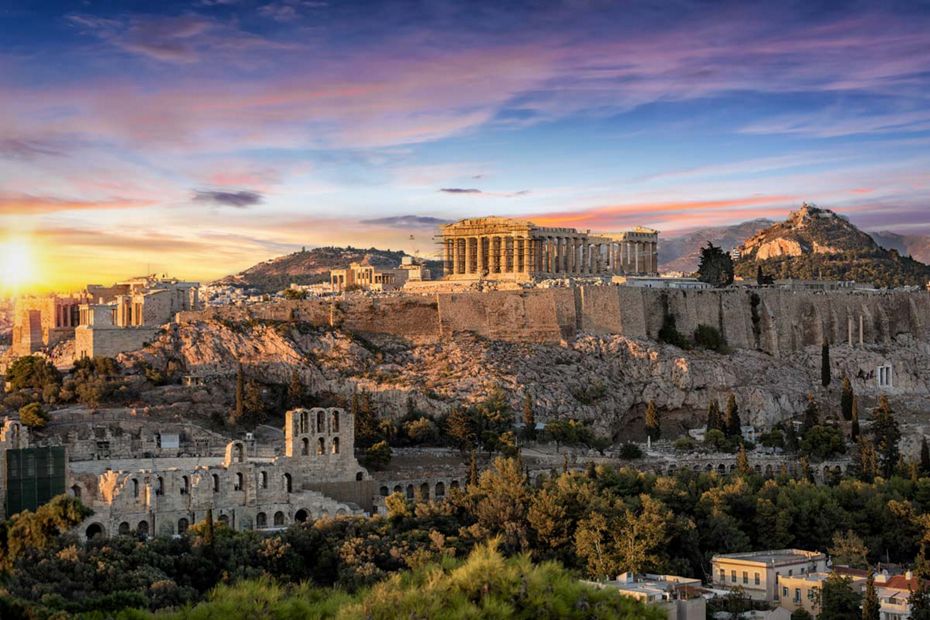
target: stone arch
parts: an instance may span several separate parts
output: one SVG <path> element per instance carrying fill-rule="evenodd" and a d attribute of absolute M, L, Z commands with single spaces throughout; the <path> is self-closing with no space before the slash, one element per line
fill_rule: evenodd
<path fill-rule="evenodd" d="M 755 473 L 760 474 L 762 473 L 762 468 L 760 464 L 756 464 L 753 468 L 755 472 Z"/>
<path fill-rule="evenodd" d="M 321 455 L 325 454 L 325 441 L 323 437 L 319 437 L 317 441 L 317 455 Z"/>
<path fill-rule="evenodd" d="M 340 424 L 339 415 L 339 411 L 333 411 L 331 421 L 331 433 L 339 433 L 339 422 Z"/>
<path fill-rule="evenodd" d="M 406 495 L 407 499 L 412 500 L 415 498 L 415 492 L 414 487 L 412 484 L 408 484 L 406 490 Z"/>
<path fill-rule="evenodd" d="M 124 521 L 119 524 L 118 529 L 118 534 L 122 536 L 130 535 L 131 531 L 131 527 L 129 523 Z"/>
<path fill-rule="evenodd" d="M 435 484 L 435 492 L 434 494 L 437 499 L 444 498 L 445 494 L 445 487 L 444 482 L 440 481 Z"/>
<path fill-rule="evenodd" d="M 77 483 L 70 488 L 70 494 L 74 497 L 78 499 L 81 499 L 81 488 Z"/>
<path fill-rule="evenodd" d="M 713 470 L 713 466 L 711 463 L 707 463 L 705 466 L 705 470 L 706 472 L 710 472 Z"/>
<path fill-rule="evenodd" d="M 283 477 L 285 489 L 287 493 L 292 493 L 293 486 L 292 481 L 292 477 L 290 473 L 285 473 Z"/>
<path fill-rule="evenodd" d="M 340 442 L 339 437 L 334 437 L 332 440 L 331 444 L 332 448 L 332 454 L 339 454 Z"/>
<path fill-rule="evenodd" d="M 156 478 L 156 486 L 155 495 L 163 495 L 165 491 L 164 479 L 161 475 Z"/>
<path fill-rule="evenodd" d="M 285 525 L 286 519 L 285 515 L 282 511 L 278 511 L 274 513 L 273 522 L 274 527 L 280 527 Z"/>
<path fill-rule="evenodd" d="M 302 508 L 295 512 L 294 521 L 298 523 L 302 523 L 308 520 L 310 516 L 309 512 L 305 509 Z"/>
<path fill-rule="evenodd" d="M 362 481 L 364 478 L 364 473 L 361 471 L 360 471 L 356 473 L 356 478 L 355 476 L 356 481 Z"/>
<path fill-rule="evenodd" d="M 178 519 L 177 526 L 177 532 L 179 535 L 183 534 L 188 530 L 189 526 L 189 522 L 187 518 L 181 517 L 183 518 Z"/>
<path fill-rule="evenodd" d="M 212 474 L 211 479 L 212 477 L 212 489 L 214 493 L 219 492 L 220 488 L 220 480 L 218 474 Z"/>
<path fill-rule="evenodd" d="M 225 514 L 221 514 L 218 518 L 218 523 L 219 523 L 227 527 L 229 527 L 230 521 L 229 516 Z"/>
<path fill-rule="evenodd" d="M 336 516 L 344 516 L 348 514 L 345 508 L 338 508 L 336 512 Z"/>
<path fill-rule="evenodd" d="M 420 489 L 419 489 L 421 497 L 424 501 L 430 499 L 430 487 L 428 482 L 424 482 L 420 485 Z"/>
<path fill-rule="evenodd" d="M 317 433 L 323 433 L 325 428 L 325 415 L 322 410 L 317 412 Z"/>
<path fill-rule="evenodd" d="M 228 467 L 232 464 L 245 462 L 245 446 L 243 442 L 238 439 L 227 444 L 224 464 Z"/>
<path fill-rule="evenodd" d="M 237 472 L 236 477 L 235 490 L 240 491 L 244 489 L 244 477 L 241 472 Z"/>
<path fill-rule="evenodd" d="M 190 478 L 185 474 L 182 478 L 182 485 L 180 489 L 180 494 L 183 495 L 189 494 L 190 490 Z"/>
<path fill-rule="evenodd" d="M 267 489 L 268 487 L 268 475 L 267 471 L 261 471 L 260 474 L 260 485 L 262 489 Z"/>
<path fill-rule="evenodd" d="M 394 486 L 393 491 L 395 493 L 401 493 L 404 491 L 403 490 L 400 484 Z"/>
<path fill-rule="evenodd" d="M 310 448 L 310 443 L 309 438 L 305 437 L 301 439 L 301 455 L 308 456 Z"/>
<path fill-rule="evenodd" d="M 260 512 L 256 514 L 256 529 L 263 529 L 267 527 L 267 516 L 265 512 Z"/>
<path fill-rule="evenodd" d="M 379 494 L 383 497 L 387 497 L 390 494 L 387 486 L 381 486 L 379 490 Z"/>
<path fill-rule="evenodd" d="M 736 464 L 730 464 L 728 470 L 731 473 L 735 472 L 737 468 Z"/>
<path fill-rule="evenodd" d="M 87 527 L 85 531 L 85 535 L 88 540 L 91 540 L 97 538 L 101 538 L 106 536 L 106 531 L 103 525 L 98 522 L 94 522 Z"/>
<path fill-rule="evenodd" d="M 139 522 L 136 529 L 139 535 L 144 536 L 148 536 L 149 529 L 149 525 L 148 521 L 144 520 Z"/>
<path fill-rule="evenodd" d="M 139 483 L 138 479 L 134 478 L 131 480 L 133 497 L 138 499 L 139 493 Z"/>

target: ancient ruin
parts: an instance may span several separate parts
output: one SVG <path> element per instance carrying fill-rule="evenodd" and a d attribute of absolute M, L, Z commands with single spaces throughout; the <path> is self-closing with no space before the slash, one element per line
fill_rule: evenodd
<path fill-rule="evenodd" d="M 638 227 L 631 231 L 616 233 L 594 233 L 559 227 L 542 227 L 528 221 L 497 217 L 485 217 L 462 220 L 442 227 L 441 236 L 445 278 L 451 280 L 469 280 L 482 279 L 523 281 L 537 278 L 579 276 L 608 276 L 628 274 L 655 275 L 658 270 L 657 254 L 658 232 L 649 228 Z"/>

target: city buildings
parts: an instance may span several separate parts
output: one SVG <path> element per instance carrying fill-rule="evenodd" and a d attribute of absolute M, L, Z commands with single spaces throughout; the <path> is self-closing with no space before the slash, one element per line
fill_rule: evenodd
<path fill-rule="evenodd" d="M 784 575 L 788 577 L 827 571 L 827 556 L 819 552 L 788 549 L 740 553 L 715 555 L 712 559 L 712 585 L 716 587 L 732 589 L 738 587 L 753 600 L 771 602 L 780 601 L 779 578 Z"/>

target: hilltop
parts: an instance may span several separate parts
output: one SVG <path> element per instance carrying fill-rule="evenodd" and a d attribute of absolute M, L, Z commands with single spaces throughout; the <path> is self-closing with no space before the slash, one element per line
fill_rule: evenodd
<path fill-rule="evenodd" d="M 886 249 L 844 217 L 829 210 L 804 203 L 801 209 L 791 213 L 786 221 L 775 224 L 756 233 L 740 246 L 741 257 L 736 264 L 736 274 L 749 278 L 755 277 L 759 265 L 768 274 L 778 278 L 852 280 L 884 287 L 911 285 L 924 286 L 930 277 L 930 267 L 911 258 L 903 256 L 895 249 Z"/>
<path fill-rule="evenodd" d="M 756 219 L 728 226 L 706 227 L 691 231 L 681 235 L 668 237 L 660 235 L 659 247 L 660 269 L 664 271 L 674 271 L 688 273 L 696 271 L 698 267 L 701 247 L 705 245 L 708 241 L 728 251 L 739 246 L 744 240 L 775 223 L 772 219 Z"/>
<path fill-rule="evenodd" d="M 383 250 L 376 248 L 333 247 L 333 246 L 308 249 L 264 261 L 241 272 L 213 282 L 214 285 L 226 285 L 254 289 L 263 293 L 278 291 L 293 283 L 302 284 L 314 284 L 327 281 L 330 270 L 346 267 L 351 263 L 366 261 L 375 267 L 384 268 L 396 268 L 407 254 L 402 251 Z M 435 273 L 441 272 L 441 265 L 439 261 L 427 261 L 427 265 Z"/>

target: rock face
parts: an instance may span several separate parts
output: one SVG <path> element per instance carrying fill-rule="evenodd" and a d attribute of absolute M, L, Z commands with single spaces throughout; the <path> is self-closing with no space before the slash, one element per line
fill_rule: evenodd
<path fill-rule="evenodd" d="M 776 224 L 758 232 L 747 240 L 740 248 L 742 256 L 762 260 L 783 256 L 798 256 L 809 253 L 833 254 L 845 251 L 856 251 L 866 249 L 874 249 L 878 247 L 871 237 L 857 228 L 844 218 L 831 211 L 804 204 L 800 210 L 791 213 L 785 222 Z"/>
<path fill-rule="evenodd" d="M 412 411 L 439 416 L 457 405 L 479 402 L 496 386 L 503 387 L 515 412 L 520 412 L 525 395 L 531 396 L 539 420 L 568 417 L 590 420 L 601 432 L 618 436 L 632 427 L 647 402 L 653 400 L 663 414 L 687 427 L 699 424 L 711 399 L 724 403 L 730 394 L 735 395 L 744 420 L 764 427 L 802 412 L 809 393 L 816 393 L 828 408 L 838 408 L 838 379 L 848 375 L 860 397 L 863 412 L 884 392 L 903 410 L 921 410 L 930 400 L 930 345 L 906 338 L 888 345 L 833 346 L 831 358 L 835 384 L 833 392 L 820 388 L 820 345 L 801 347 L 790 357 L 777 358 L 760 351 L 739 350 L 727 355 L 703 351 L 686 351 L 667 345 L 615 335 L 582 334 L 570 342 L 554 344 L 491 340 L 465 333 L 434 343 L 416 344 L 385 336 L 367 341 L 338 329 L 312 328 L 306 325 L 208 321 L 178 325 L 149 347 L 120 359 L 130 367 L 144 361 L 158 369 L 172 359 L 192 375 L 229 374 L 241 361 L 251 377 L 285 385 L 295 371 L 309 392 L 347 400 L 356 392 L 368 393 L 381 415 L 399 418 Z M 894 387 L 879 388 L 876 369 L 885 364 L 893 366 Z"/>

